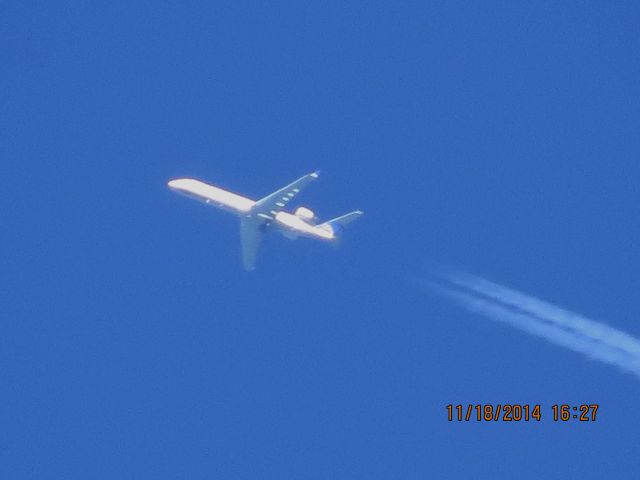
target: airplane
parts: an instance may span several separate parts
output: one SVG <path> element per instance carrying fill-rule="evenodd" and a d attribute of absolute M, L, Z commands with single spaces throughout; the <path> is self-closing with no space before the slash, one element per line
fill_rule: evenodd
<path fill-rule="evenodd" d="M 256 201 L 193 178 L 179 178 L 171 180 L 167 184 L 169 188 L 176 192 L 237 215 L 240 219 L 240 227 L 242 251 L 242 262 L 246 271 L 254 270 L 258 251 L 263 235 L 270 231 L 278 231 L 287 238 L 307 237 L 331 242 L 335 242 L 344 226 L 362 216 L 363 212 L 359 210 L 354 211 L 319 224 L 313 211 L 305 207 L 298 207 L 292 214 L 284 210 L 291 200 L 305 187 L 320 176 L 318 170 L 296 180 L 288 185 L 261 199 Z"/>

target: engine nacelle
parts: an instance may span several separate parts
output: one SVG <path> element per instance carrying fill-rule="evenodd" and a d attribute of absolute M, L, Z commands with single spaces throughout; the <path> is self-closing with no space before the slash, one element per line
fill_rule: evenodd
<path fill-rule="evenodd" d="M 295 214 L 298 217 L 307 222 L 312 222 L 316 217 L 315 218 L 315 213 L 311 210 L 305 207 L 300 207 L 296 209 Z"/>

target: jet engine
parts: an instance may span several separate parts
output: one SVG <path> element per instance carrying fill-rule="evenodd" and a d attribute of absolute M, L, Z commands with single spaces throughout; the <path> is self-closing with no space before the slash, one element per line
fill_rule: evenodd
<path fill-rule="evenodd" d="M 316 217 L 314 212 L 311 210 L 305 207 L 300 207 L 295 210 L 295 215 L 305 221 L 310 223 L 314 221 Z"/>

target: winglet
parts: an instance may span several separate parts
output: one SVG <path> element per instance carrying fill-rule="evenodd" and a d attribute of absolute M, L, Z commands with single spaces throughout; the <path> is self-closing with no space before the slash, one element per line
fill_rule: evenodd
<path fill-rule="evenodd" d="M 320 173 L 320 170 L 318 170 L 314 171 L 314 172 L 309 175 L 314 178 L 318 178 Z"/>

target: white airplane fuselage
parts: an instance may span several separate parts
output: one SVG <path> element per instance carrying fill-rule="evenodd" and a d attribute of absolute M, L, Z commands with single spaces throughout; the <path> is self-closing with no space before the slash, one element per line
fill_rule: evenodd
<path fill-rule="evenodd" d="M 256 201 L 193 178 L 180 178 L 169 181 L 168 185 L 172 190 L 207 204 L 236 214 L 239 219 L 242 260 L 245 270 L 254 270 L 259 247 L 265 233 L 272 230 L 278 231 L 288 238 L 308 237 L 331 242 L 338 238 L 338 234 L 344 226 L 361 217 L 364 213 L 359 210 L 353 211 L 317 225 L 315 214 L 306 207 L 298 207 L 293 214 L 285 211 L 290 201 L 300 193 L 302 189 L 318 178 L 320 174 L 316 171 L 299 178 L 286 186 Z"/>
<path fill-rule="evenodd" d="M 333 241 L 337 239 L 336 233 L 330 225 L 316 225 L 309 222 L 314 218 L 304 219 L 297 215 L 282 210 L 256 213 L 252 211 L 257 202 L 251 199 L 192 178 L 180 178 L 169 181 L 168 185 L 173 191 L 192 198 L 209 205 L 226 210 L 239 216 L 247 218 L 254 218 L 263 222 L 264 228 L 278 230 L 287 238 L 307 237 L 328 241 Z M 286 195 L 282 197 L 281 203 L 286 204 L 293 195 Z"/>

